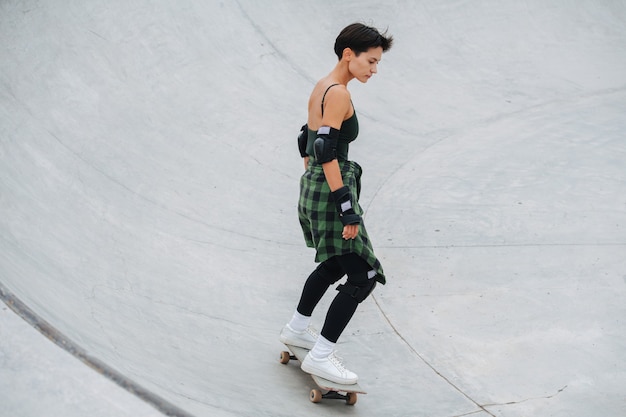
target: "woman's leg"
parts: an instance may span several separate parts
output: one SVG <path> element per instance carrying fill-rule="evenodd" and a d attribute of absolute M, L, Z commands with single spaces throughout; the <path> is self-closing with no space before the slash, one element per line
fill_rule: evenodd
<path fill-rule="evenodd" d="M 337 262 L 341 268 L 348 276 L 347 282 L 337 288 L 339 292 L 330 305 L 321 334 L 317 339 L 311 350 L 300 367 L 305 371 L 340 383 L 351 384 L 357 382 L 358 376 L 344 367 L 340 360 L 334 353 L 334 347 L 339 337 L 354 314 L 359 303 L 363 301 L 371 292 L 377 283 L 374 279 L 376 275 L 367 262 L 357 255 L 353 253 L 336 257 Z"/>
<path fill-rule="evenodd" d="M 330 259 L 321 263 L 310 275 L 305 283 L 297 308 L 288 324 L 282 329 L 280 337 L 281 342 L 310 349 L 314 346 L 318 337 L 317 331 L 310 327 L 311 316 L 315 308 L 331 284 L 339 280 L 345 273 L 334 257 Z"/>
<path fill-rule="evenodd" d="M 334 258 L 348 276 L 346 284 L 342 285 L 338 288 L 339 292 L 330 305 L 321 333 L 324 338 L 335 344 L 353 316 L 358 306 L 371 292 L 376 282 L 368 276 L 374 276 L 370 273 L 371 268 L 365 260 L 355 253 L 349 253 L 349 254 L 338 256 Z"/>
<path fill-rule="evenodd" d="M 313 311 L 329 287 L 340 279 L 345 273 L 341 266 L 337 261 L 337 257 L 333 257 L 319 264 L 317 268 L 312 272 L 305 283 L 297 309 L 297 312 L 303 316 L 310 317 Z"/>

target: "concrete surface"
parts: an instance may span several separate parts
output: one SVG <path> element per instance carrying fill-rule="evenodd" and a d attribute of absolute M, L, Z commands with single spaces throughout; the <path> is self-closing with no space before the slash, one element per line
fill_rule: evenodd
<path fill-rule="evenodd" d="M 0 406 L 0 416 L 77 416 L 154 417 L 164 415 L 146 401 L 141 400 L 106 377 L 90 368 L 63 349 L 47 341 L 29 324 L 3 304 L 0 310 L 0 367 L 2 375 L 0 379 L 0 391 L 2 395 Z"/>
<path fill-rule="evenodd" d="M 499 416 L 626 416 L 626 303 L 626 3 L 622 1 L 350 1 L 197 1 L 4 1 L 0 2 L 0 284 L 57 333 L 132 385 L 150 393 L 147 401 L 118 391 L 116 386 L 2 310 L 0 415 L 86 415 L 72 398 L 84 398 L 91 416 L 158 413 L 154 398 L 192 416 Z M 339 30 L 355 20 L 389 28 L 397 41 L 368 85 L 349 84 L 362 128 L 350 156 L 364 167 L 362 202 L 370 234 L 389 280 L 362 305 L 340 341 L 340 353 L 368 391 L 353 408 L 340 403 L 311 404 L 307 398 L 312 381 L 295 366 L 278 364 L 278 333 L 293 311 L 303 281 L 314 266 L 313 252 L 304 246 L 296 216 L 298 179 L 302 169 L 295 142 L 312 84 L 336 63 L 331 47 Z M 332 296 L 330 291 L 313 317 L 318 325 Z"/>

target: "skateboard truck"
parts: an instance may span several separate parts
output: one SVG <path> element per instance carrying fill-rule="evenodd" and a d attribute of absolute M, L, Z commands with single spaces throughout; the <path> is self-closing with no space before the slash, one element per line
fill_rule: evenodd
<path fill-rule="evenodd" d="M 329 391 L 325 393 L 318 389 L 312 389 L 310 392 L 310 401 L 314 403 L 318 403 L 323 399 L 334 399 L 347 401 L 346 402 L 347 405 L 354 405 L 357 400 L 357 393 L 353 392 L 347 392 L 345 395 L 337 391 Z"/>

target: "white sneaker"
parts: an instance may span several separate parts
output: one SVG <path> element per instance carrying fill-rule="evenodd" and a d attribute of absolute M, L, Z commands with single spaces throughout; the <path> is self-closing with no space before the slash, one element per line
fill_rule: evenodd
<path fill-rule="evenodd" d="M 341 384 L 356 384 L 358 380 L 358 376 L 354 373 L 346 369 L 341 362 L 341 358 L 337 357 L 333 351 L 328 357 L 321 359 L 317 359 L 311 356 L 310 351 L 305 358 L 301 366 L 303 371 L 329 380 Z"/>
<path fill-rule="evenodd" d="M 318 336 L 317 331 L 310 326 L 302 332 L 296 332 L 287 324 L 282 330 L 280 336 L 280 340 L 282 343 L 304 348 L 309 350 L 312 349 L 316 342 Z"/>

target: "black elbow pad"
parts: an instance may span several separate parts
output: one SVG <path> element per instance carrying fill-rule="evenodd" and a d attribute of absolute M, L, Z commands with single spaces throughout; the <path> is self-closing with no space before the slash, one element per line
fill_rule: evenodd
<path fill-rule="evenodd" d="M 333 128 L 328 126 L 323 126 L 318 129 L 317 136 L 314 142 L 314 148 L 315 158 L 318 163 L 324 163 L 329 162 L 337 158 L 336 152 L 339 135 L 339 130 Z"/>
<path fill-rule="evenodd" d="M 306 151 L 308 136 L 308 125 L 306 124 L 302 126 L 300 133 L 297 138 L 299 151 L 302 158 L 306 157 L 307 155 Z"/>

